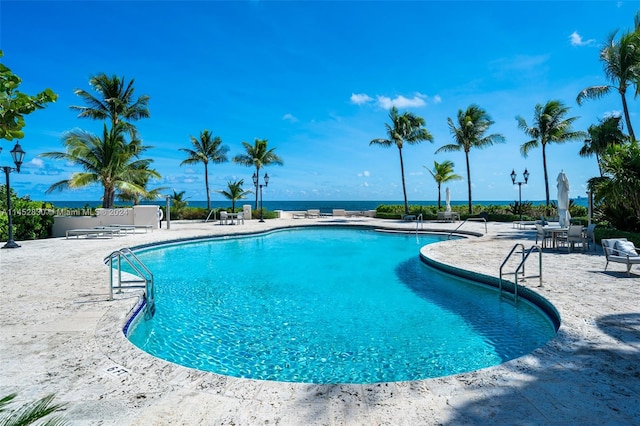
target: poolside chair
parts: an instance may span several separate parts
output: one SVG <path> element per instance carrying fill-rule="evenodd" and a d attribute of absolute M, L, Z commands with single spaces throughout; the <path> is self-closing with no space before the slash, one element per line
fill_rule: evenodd
<path fill-rule="evenodd" d="M 219 212 L 220 218 L 220 225 L 225 224 L 226 226 L 228 219 L 228 215 L 226 211 L 221 211 Z"/>
<path fill-rule="evenodd" d="M 569 253 L 573 249 L 577 243 L 581 244 L 583 252 L 586 251 L 586 241 L 583 233 L 583 229 L 582 225 L 570 225 L 568 231 L 562 235 L 556 236 L 556 241 L 560 244 L 566 244 Z"/>
<path fill-rule="evenodd" d="M 612 239 L 603 239 L 601 241 L 606 259 L 605 272 L 609 262 L 620 263 L 626 265 L 627 269 L 627 275 L 629 276 L 632 265 L 640 264 L 640 257 L 633 243 L 624 238 L 616 238 Z"/>
<path fill-rule="evenodd" d="M 535 224 L 536 230 L 536 244 L 538 244 L 538 239 L 540 238 L 541 240 L 542 248 L 547 248 L 548 243 L 552 243 L 552 236 L 541 224 L 537 223 Z"/>
<path fill-rule="evenodd" d="M 590 248 L 592 244 L 595 252 L 596 248 L 596 244 L 594 231 L 596 226 L 596 224 L 590 224 L 585 230 L 584 232 L 585 236 L 585 240 L 587 244 L 587 248 Z"/>
<path fill-rule="evenodd" d="M 305 215 L 308 218 L 319 218 L 320 216 L 320 210 L 318 209 L 308 209 Z"/>

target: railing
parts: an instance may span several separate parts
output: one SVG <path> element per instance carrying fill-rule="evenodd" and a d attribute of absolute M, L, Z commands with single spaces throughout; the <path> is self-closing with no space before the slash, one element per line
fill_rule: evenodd
<path fill-rule="evenodd" d="M 212 214 L 213 214 L 213 220 L 215 221 L 216 219 L 215 210 L 211 210 L 208 215 L 206 219 L 205 218 L 205 222 L 206 224 L 209 220 Z"/>
<path fill-rule="evenodd" d="M 485 235 L 487 232 L 487 221 L 485 218 L 481 217 L 472 217 L 465 219 L 457 228 L 449 233 L 447 238 L 450 239 L 452 235 L 453 234 L 460 229 L 463 225 L 469 221 L 483 221 L 485 226 Z"/>
<path fill-rule="evenodd" d="M 536 245 L 531 246 L 526 252 L 523 243 L 516 243 L 512 248 L 508 255 L 505 258 L 500 267 L 499 274 L 499 292 L 501 298 L 505 294 L 503 290 L 503 268 L 514 253 L 521 254 L 522 258 L 514 272 L 504 273 L 505 274 L 510 274 L 514 275 L 514 285 L 513 300 L 517 302 L 518 298 L 518 290 L 519 286 L 518 281 L 519 276 L 522 275 L 522 281 L 526 278 L 539 278 L 539 286 L 542 287 L 542 250 L 540 246 Z M 528 258 L 534 251 L 537 251 L 539 255 L 538 266 L 538 275 L 534 275 L 525 277 L 525 264 Z M 517 248 L 521 248 L 520 252 L 516 252 Z"/>
<path fill-rule="evenodd" d="M 155 311 L 154 284 L 153 274 L 135 254 L 128 248 L 124 248 L 113 252 L 104 259 L 104 263 L 109 265 L 110 283 L 110 300 L 113 300 L 113 293 L 114 287 L 120 294 L 124 288 L 145 288 L 144 298 L 146 303 L 145 310 L 145 317 L 152 317 Z M 122 274 L 122 259 L 135 271 L 135 279 L 123 279 Z M 117 285 L 114 285 L 114 258 L 117 263 Z"/>

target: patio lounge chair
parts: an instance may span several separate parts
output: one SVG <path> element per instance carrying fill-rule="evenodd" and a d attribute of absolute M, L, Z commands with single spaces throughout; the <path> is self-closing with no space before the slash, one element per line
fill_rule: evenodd
<path fill-rule="evenodd" d="M 605 272 L 609 262 L 625 264 L 627 268 L 627 275 L 630 275 L 631 266 L 640 264 L 640 256 L 632 243 L 625 238 L 616 238 L 614 239 L 602 239 L 602 245 L 606 259 Z"/>
<path fill-rule="evenodd" d="M 596 246 L 595 235 L 594 231 L 596 226 L 596 224 L 590 224 L 586 229 L 584 232 L 585 234 L 585 238 L 587 245 L 588 248 L 590 248 L 592 244 L 595 252 Z"/>
<path fill-rule="evenodd" d="M 320 216 L 320 210 L 318 209 L 308 209 L 305 216 L 308 218 L 319 218 Z"/>

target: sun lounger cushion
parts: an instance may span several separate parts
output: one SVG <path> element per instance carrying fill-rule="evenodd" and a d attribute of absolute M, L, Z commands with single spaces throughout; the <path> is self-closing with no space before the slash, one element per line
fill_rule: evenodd
<path fill-rule="evenodd" d="M 638 254 L 634 245 L 633 242 L 620 240 L 615 243 L 613 255 L 620 256 L 637 256 Z"/>

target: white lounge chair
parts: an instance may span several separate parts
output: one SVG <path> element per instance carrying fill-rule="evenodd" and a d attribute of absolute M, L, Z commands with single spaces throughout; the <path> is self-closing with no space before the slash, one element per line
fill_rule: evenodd
<path fill-rule="evenodd" d="M 305 215 L 307 219 L 308 218 L 319 218 L 320 216 L 320 210 L 318 209 L 308 209 Z"/>
<path fill-rule="evenodd" d="M 630 275 L 630 270 L 633 265 L 640 265 L 640 255 L 638 255 L 637 250 L 633 244 L 625 238 L 616 238 L 614 239 L 602 239 L 602 245 L 606 259 L 605 272 L 609 262 L 620 263 L 626 265 L 627 269 L 627 275 Z"/>

